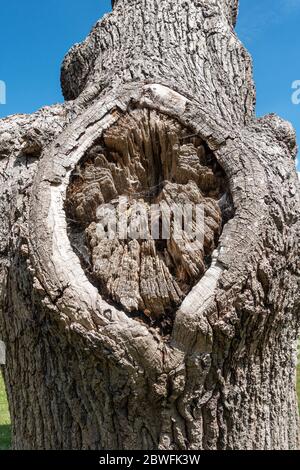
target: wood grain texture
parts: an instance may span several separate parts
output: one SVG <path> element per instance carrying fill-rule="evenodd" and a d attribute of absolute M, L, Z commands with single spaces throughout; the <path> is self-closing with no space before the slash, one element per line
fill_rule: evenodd
<path fill-rule="evenodd" d="M 224 211 L 224 221 L 233 211 L 227 191 L 225 174 L 203 141 L 175 121 L 154 111 L 136 109 L 120 118 L 86 154 L 81 165 L 77 165 L 72 175 L 67 194 L 66 206 L 73 245 L 90 277 L 104 296 L 145 321 L 150 320 L 165 329 L 172 327 L 175 312 L 183 299 L 204 274 L 210 264 L 212 253 L 216 247 L 222 228 L 222 211 Z M 126 223 L 126 233 L 119 232 L 117 224 L 122 224 Z M 203 210 L 203 220 L 196 214 L 197 208 Z M 184 215 L 186 220 L 180 223 Z"/>
<path fill-rule="evenodd" d="M 256 120 L 254 113 L 255 95 L 250 58 L 234 32 L 237 1 L 192 0 L 179 2 L 148 0 L 117 0 L 113 12 L 97 23 L 86 40 L 69 51 L 62 66 L 62 84 L 66 103 L 44 108 L 31 116 L 19 115 L 0 120 L 0 336 L 7 344 L 7 365 L 4 372 L 12 418 L 13 448 L 22 449 L 297 449 L 300 441 L 296 389 L 296 346 L 299 333 L 299 183 L 295 169 L 296 141 L 292 126 L 273 114 Z M 133 303 L 129 305 L 119 288 L 110 288 L 106 268 L 94 268 L 103 257 L 93 229 L 94 209 L 101 200 L 109 201 L 137 182 L 138 191 L 148 191 L 157 180 L 167 180 L 172 198 L 179 197 L 180 191 L 190 200 L 192 193 L 212 207 L 208 261 L 203 268 L 203 254 L 184 263 L 183 258 L 174 267 L 190 273 L 189 290 L 181 290 L 167 335 L 158 325 L 132 315 L 132 309 L 156 310 L 161 296 L 140 305 L 141 289 L 131 290 Z M 192 133 L 188 146 L 179 144 L 179 162 L 172 175 L 162 164 L 166 150 L 145 151 L 147 137 L 132 139 L 148 129 L 150 121 L 165 143 Z M 70 216 L 86 230 L 90 245 L 87 257 L 92 266 L 90 274 L 74 241 L 74 227 L 70 227 Z M 164 303 L 156 311 L 161 312 L 170 301 L 177 277 L 172 274 Z M 205 149 L 204 170 L 193 157 L 203 144 Z M 229 216 L 224 214 L 229 205 L 217 203 L 225 195 L 230 195 Z M 124 260 L 120 263 L 119 287 L 123 289 Z M 122 165 L 109 160 L 113 153 L 122 159 Z M 127 159 L 134 154 L 141 172 Z M 105 181 L 95 190 L 90 180 Z M 215 171 L 207 163 L 207 155 L 212 155 Z M 150 172 L 144 168 L 155 157 Z M 145 276 L 138 270 L 139 282 Z M 100 277 L 101 289 L 94 280 Z"/>

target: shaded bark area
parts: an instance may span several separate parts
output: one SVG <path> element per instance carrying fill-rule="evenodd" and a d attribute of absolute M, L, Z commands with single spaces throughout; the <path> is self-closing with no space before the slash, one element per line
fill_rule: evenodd
<path fill-rule="evenodd" d="M 30 116 L 14 116 L 0 121 L 0 337 L 7 345 L 7 364 L 4 371 L 13 425 L 13 447 L 21 449 L 297 449 L 299 444 L 296 389 L 296 351 L 300 314 L 299 289 L 299 182 L 295 171 L 296 143 L 293 127 L 273 114 L 257 120 L 253 114 L 255 98 L 250 57 L 234 34 L 237 0 L 172 2 L 168 0 L 116 0 L 113 12 L 97 23 L 86 41 L 72 48 L 62 64 L 62 83 L 66 104 L 47 107 Z M 180 255 L 168 268 L 166 250 L 160 261 L 169 270 L 170 278 L 160 277 L 159 270 L 138 270 L 137 289 L 132 288 L 133 267 L 127 270 L 123 257 L 114 262 L 111 246 L 107 252 L 96 237 L 93 224 L 97 206 L 123 194 L 144 193 L 159 185 L 151 198 L 202 200 L 207 210 L 206 244 L 193 257 L 185 258 L 185 245 L 174 250 Z M 167 287 L 158 293 L 139 286 L 150 278 Z M 111 262 L 114 278 L 119 276 L 117 288 L 110 282 L 106 266 Z M 161 327 L 171 304 L 173 321 Z M 180 273 L 189 274 L 186 290 Z M 88 244 L 83 247 L 84 233 Z"/>

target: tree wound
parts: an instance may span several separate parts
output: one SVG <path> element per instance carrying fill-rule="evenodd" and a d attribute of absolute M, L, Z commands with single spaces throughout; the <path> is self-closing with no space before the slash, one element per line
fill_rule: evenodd
<path fill-rule="evenodd" d="M 66 207 L 70 239 L 74 250 L 78 255 L 89 278 L 106 300 L 115 304 L 132 316 L 139 318 L 147 323 L 158 324 L 165 333 L 172 325 L 175 313 L 186 296 L 210 266 L 212 253 L 216 247 L 224 224 L 234 213 L 225 173 L 203 140 L 173 119 L 154 111 L 137 109 L 119 118 L 90 149 L 72 174 L 67 192 Z M 170 216 L 170 237 L 164 238 L 162 234 L 163 216 L 158 214 L 158 224 L 161 236 L 157 240 L 151 231 L 151 217 L 153 206 L 159 204 L 172 214 L 174 205 L 182 207 L 204 207 L 203 239 L 195 240 L 184 232 L 180 240 L 176 237 L 174 215 Z M 140 206 L 144 208 L 148 224 L 140 237 L 129 236 L 123 239 L 118 236 L 106 237 L 99 233 L 99 219 L 104 216 L 108 223 L 100 226 L 107 232 L 111 231 L 110 218 L 116 218 L 114 208 L 119 208 L 120 198 L 129 201 L 126 210 L 126 228 L 134 227 L 140 216 L 135 209 Z M 193 211 L 193 223 L 196 228 L 195 210 Z"/>

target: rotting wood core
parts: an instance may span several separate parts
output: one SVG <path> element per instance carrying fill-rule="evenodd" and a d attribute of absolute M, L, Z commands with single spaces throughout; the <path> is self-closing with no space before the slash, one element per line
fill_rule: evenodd
<path fill-rule="evenodd" d="M 191 131 L 173 119 L 151 110 L 137 109 L 120 117 L 116 123 L 104 132 L 102 138 L 93 145 L 72 174 L 66 196 L 66 211 L 71 242 L 89 278 L 108 302 L 113 302 L 129 314 L 149 324 L 158 325 L 163 333 L 167 334 L 171 329 L 177 308 L 210 266 L 212 253 L 216 247 L 224 224 L 233 214 L 233 207 L 225 174 L 205 142 Z M 174 203 L 180 207 L 204 207 L 203 239 L 193 240 L 190 234 L 184 232 L 180 241 L 175 233 Z M 115 219 L 121 196 L 123 202 L 128 201 L 126 210 L 127 226 L 133 227 L 137 220 L 141 229 L 140 207 L 144 209 L 144 218 L 148 223 L 139 240 L 133 236 L 123 239 L 115 235 L 109 239 L 108 234 L 112 232 L 111 224 Z M 154 239 L 151 230 L 150 214 L 154 204 L 161 204 L 170 220 L 170 236 Z M 163 217 L 160 213 L 157 224 L 162 231 Z M 193 208 L 193 228 L 196 228 L 196 212 Z M 103 230 L 99 233 L 99 221 Z"/>

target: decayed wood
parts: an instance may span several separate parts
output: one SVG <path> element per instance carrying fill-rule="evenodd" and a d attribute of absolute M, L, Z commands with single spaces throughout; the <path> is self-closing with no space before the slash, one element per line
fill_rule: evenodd
<path fill-rule="evenodd" d="M 97 284 L 101 293 L 122 306 L 126 311 L 134 313 L 144 319 L 159 320 L 159 325 L 171 326 L 174 314 L 183 299 L 202 276 L 208 267 L 222 227 L 221 205 L 227 200 L 225 175 L 205 143 L 175 121 L 154 111 L 135 110 L 120 119 L 104 133 L 102 140 L 89 150 L 82 165 L 77 165 L 67 192 L 67 216 L 70 222 L 70 235 L 73 239 L 74 248 Z M 204 212 L 204 236 L 193 245 L 187 230 L 179 239 L 175 220 L 170 220 L 176 209 L 183 211 L 187 208 L 202 207 Z M 126 219 L 126 234 L 117 233 L 116 224 L 118 210 L 123 198 L 124 212 Z M 164 238 L 155 239 L 156 233 L 151 233 L 152 223 L 157 224 L 165 227 Z M 109 233 L 103 235 L 103 230 L 99 231 L 100 216 L 105 222 L 105 228 Z M 195 233 L 197 227 L 196 214 L 194 209 L 193 221 Z M 158 207 L 164 208 L 164 218 Z"/>
<path fill-rule="evenodd" d="M 274 114 L 257 120 L 254 115 L 255 96 L 250 58 L 233 31 L 237 9 L 237 0 L 172 2 L 168 0 L 116 0 L 113 13 L 102 18 L 82 44 L 72 47 L 62 66 L 62 85 L 67 103 L 43 109 L 30 116 L 16 116 L 0 121 L 0 335 L 7 345 L 7 365 L 4 370 L 12 418 L 14 448 L 37 449 L 296 449 L 299 442 L 297 402 L 295 388 L 296 346 L 299 329 L 299 185 L 295 169 L 296 144 L 294 130 Z M 149 200 L 200 199 L 208 212 L 204 243 L 194 257 L 185 258 L 185 245 L 175 249 L 180 258 L 166 260 L 175 247 L 167 247 L 159 261 L 168 275 L 162 280 L 158 269 L 151 271 L 159 247 L 154 243 L 151 251 L 146 242 L 117 242 L 117 247 L 104 247 L 95 230 L 95 212 L 100 202 L 111 203 L 118 195 L 141 196 L 146 204 L 152 186 L 159 186 Z M 127 269 L 120 251 L 129 253 L 129 267 L 142 250 L 147 269 Z M 146 287 L 150 277 L 163 287 L 163 295 Z"/>

